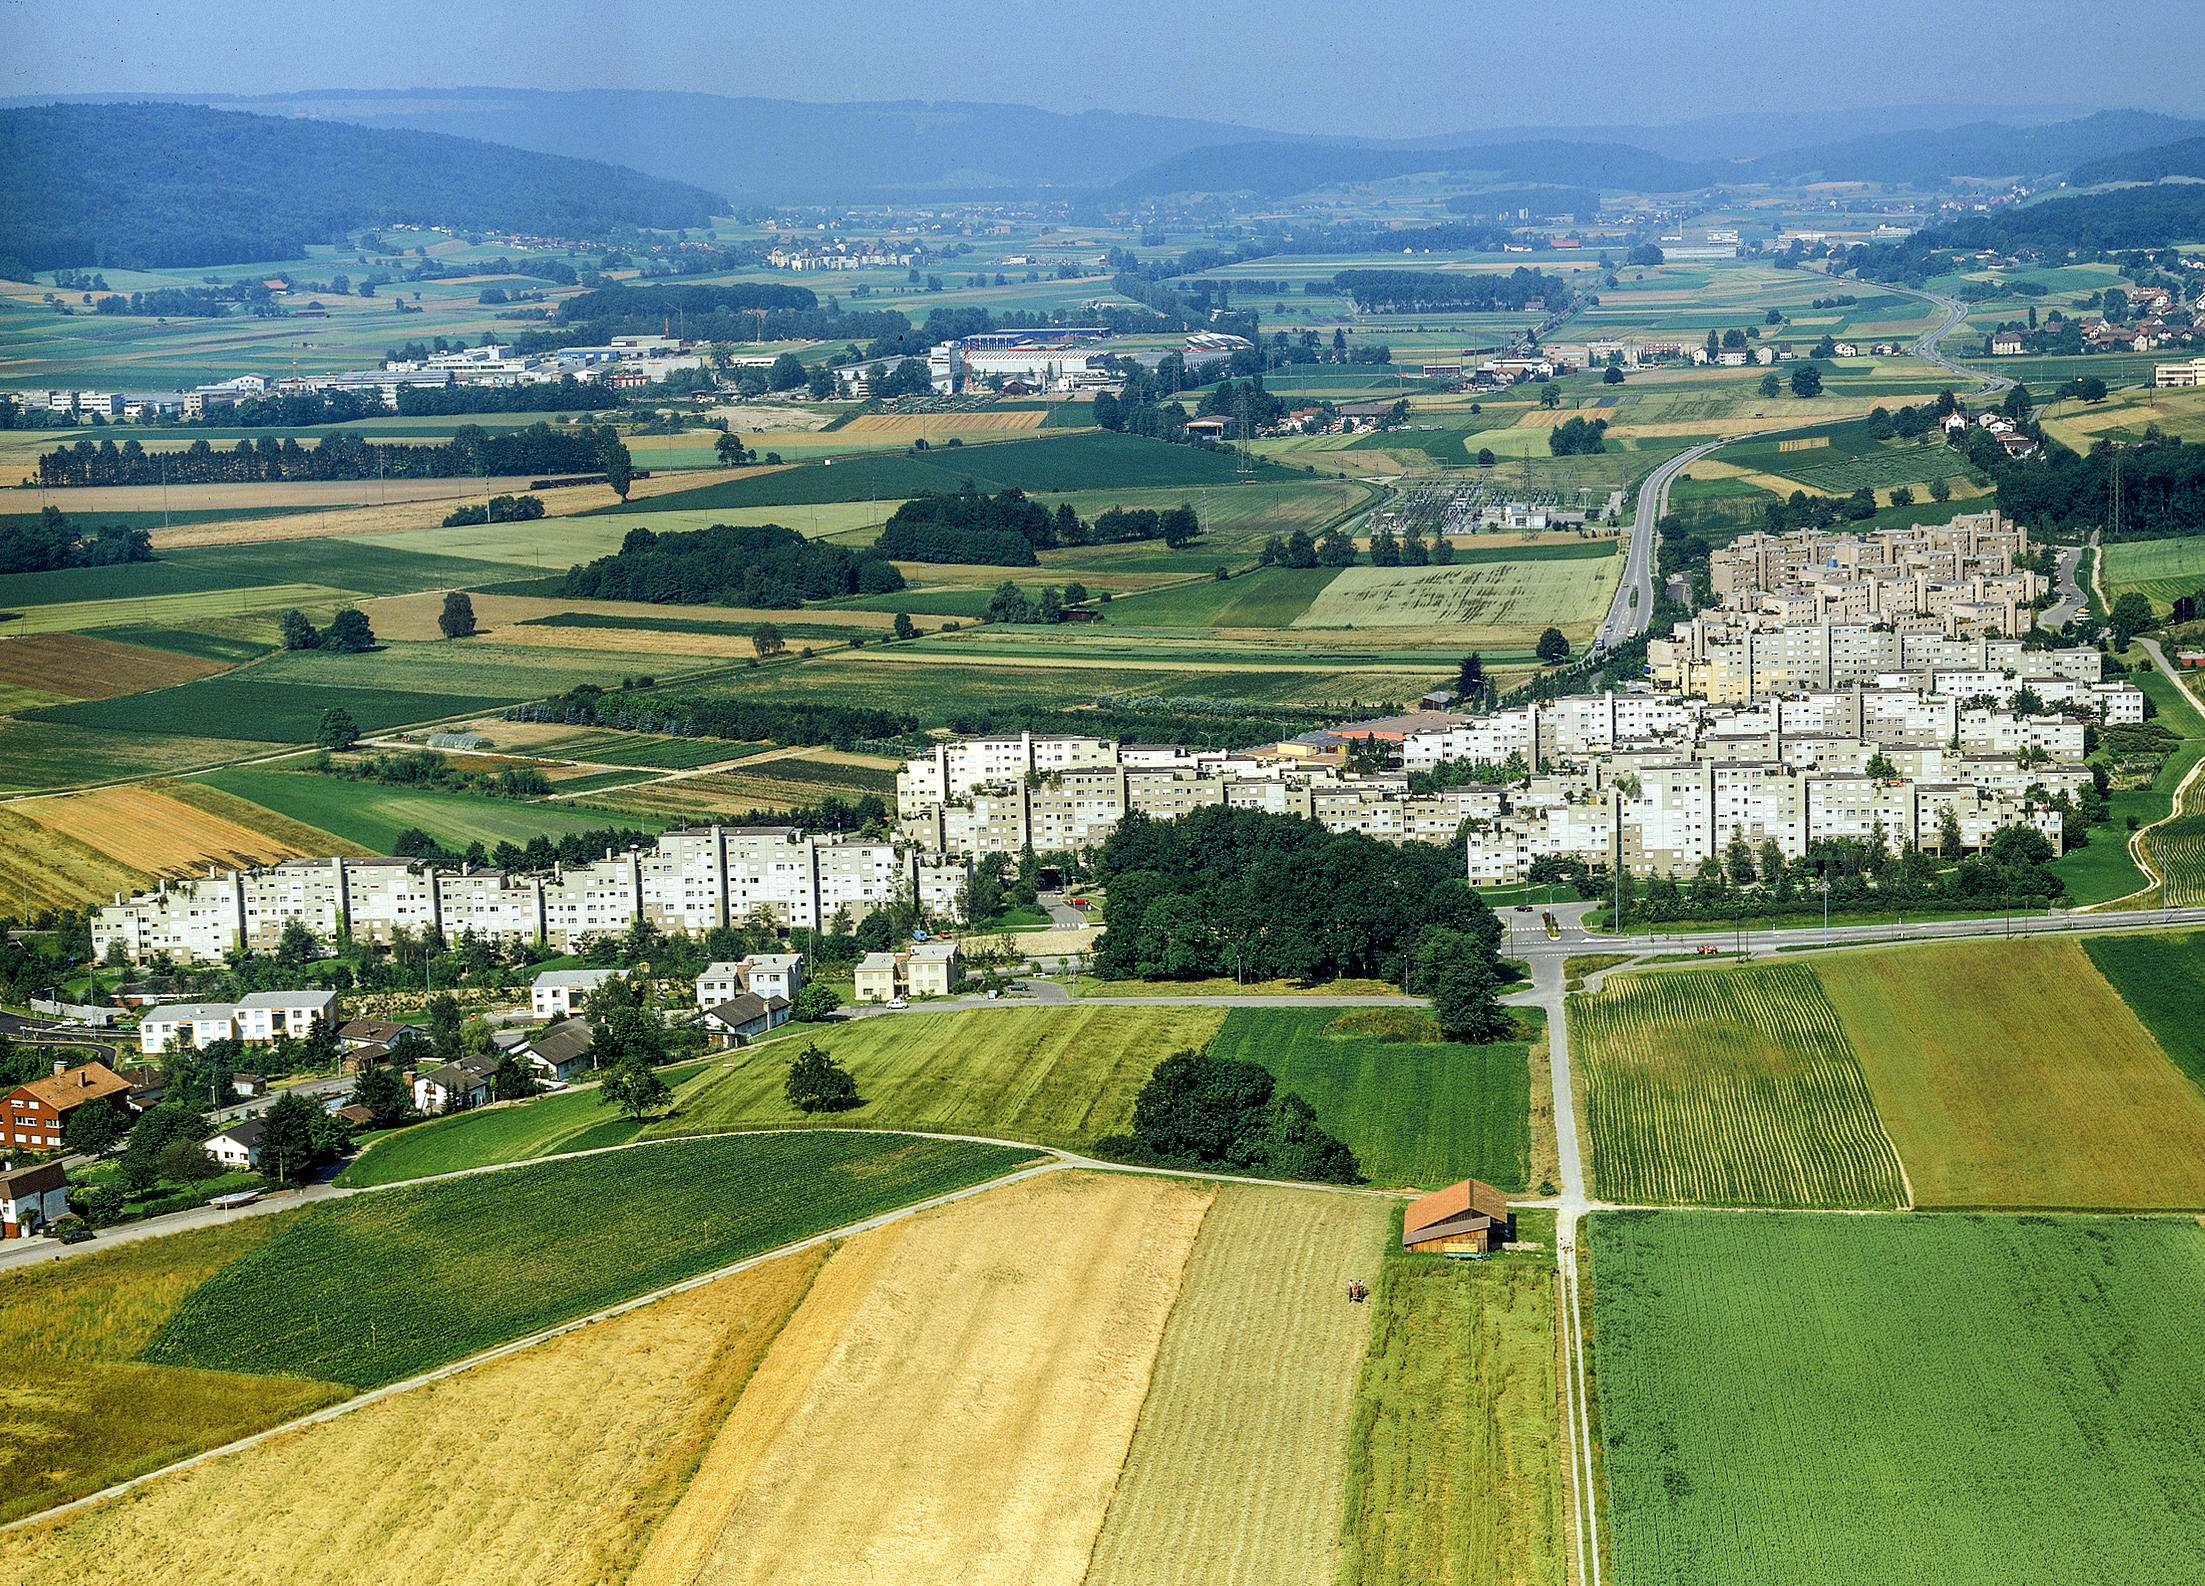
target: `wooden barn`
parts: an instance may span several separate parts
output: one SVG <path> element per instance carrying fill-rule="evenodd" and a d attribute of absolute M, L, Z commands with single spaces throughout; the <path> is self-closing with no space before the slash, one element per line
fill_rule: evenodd
<path fill-rule="evenodd" d="M 1503 1192 L 1477 1180 L 1467 1180 L 1412 1201 L 1405 1212 L 1403 1240 L 1405 1248 L 1417 1252 L 1453 1255 L 1486 1254 L 1513 1239 L 1513 1223 Z"/>

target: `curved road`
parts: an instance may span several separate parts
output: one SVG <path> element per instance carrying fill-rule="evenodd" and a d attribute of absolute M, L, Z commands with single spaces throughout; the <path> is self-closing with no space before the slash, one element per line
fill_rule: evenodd
<path fill-rule="evenodd" d="M 1633 639 L 1648 628 L 1655 604 L 1654 555 L 1657 522 L 1667 511 L 1669 487 L 1683 469 L 1721 447 L 1816 426 L 1828 420 L 1818 419 L 1795 425 L 1785 425 L 1720 438 L 1685 451 L 1659 465 L 1641 482 L 1622 575 L 1608 613 L 1592 641 L 1596 650 Z M 1982 373 L 1951 361 L 1940 351 L 1939 343 L 1965 316 L 1967 306 L 1956 300 L 1893 285 L 1886 290 L 1912 295 L 1943 310 L 1942 320 L 1915 340 L 1912 355 L 1976 384 L 1970 395 L 1983 396 L 2001 393 L 2016 383 L 2008 377 Z"/>

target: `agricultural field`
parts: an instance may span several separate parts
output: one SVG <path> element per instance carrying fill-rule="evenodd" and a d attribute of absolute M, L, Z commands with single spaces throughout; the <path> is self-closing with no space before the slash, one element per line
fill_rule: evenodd
<path fill-rule="evenodd" d="M 0 1538 L 0 1571 L 21 1582 L 185 1586 L 216 1575 L 231 1581 L 306 1580 L 339 1559 L 349 1579 L 382 1582 L 433 1580 L 455 1586 L 497 1586 L 521 1578 L 551 1586 L 589 1586 L 626 1576 L 648 1535 L 676 1504 L 693 1468 L 827 1257 L 816 1249 L 791 1255 L 522 1353 L 156 1483 L 134 1499 Z M 453 1493 L 479 1492 L 486 1457 L 529 1478 L 501 1484 L 494 1504 L 452 1503 Z M 342 1504 L 325 1501 L 334 1484 L 349 1495 Z"/>
<path fill-rule="evenodd" d="M 1113 603 L 1106 617 L 1111 628 L 1276 629 L 1293 625 L 1338 573 L 1337 569 L 1263 568 L 1222 583 L 1213 578 L 1131 596 Z"/>
<path fill-rule="evenodd" d="M 558 838 L 618 824 L 651 827 L 661 824 L 644 817 L 610 818 L 603 812 L 560 802 L 506 800 L 471 794 L 349 780 L 331 775 L 258 766 L 235 766 L 204 773 L 197 781 L 273 813 L 280 822 L 292 822 L 332 834 L 345 843 L 368 853 L 388 854 L 400 832 L 416 827 L 458 852 L 477 840 L 492 847 L 503 840 L 521 844 L 538 835 Z M 270 822 L 267 830 L 283 830 L 281 824 Z"/>
<path fill-rule="evenodd" d="M 1141 1176 L 1053 1173 L 856 1236 L 836 1250 L 764 1358 L 668 1520 L 651 1539 L 632 1578 L 636 1586 L 867 1581 L 1079 1586 L 1151 1391 L 1152 1368 L 1214 1192 L 1209 1186 Z"/>
<path fill-rule="evenodd" d="M 48 633 L 0 638 L 0 711 L 11 711 L 31 705 L 104 698 L 198 678 L 223 670 L 223 663 L 76 633 Z"/>
<path fill-rule="evenodd" d="M 1338 1578 L 1349 1586 L 1418 1586 L 1438 1580 L 1470 1586 L 1567 1586 L 1568 1519 L 1555 1273 L 1545 1249 L 1509 1253 L 1471 1264 L 1390 1247 L 1373 1287 L 1370 1341 L 1357 1388 L 1348 1466 L 1346 1567 Z M 1519 1236 L 1552 1242 L 1552 1219 L 1519 1212 Z"/>
<path fill-rule="evenodd" d="M 140 784 L 24 801 L 13 809 L 43 827 L 104 853 L 126 868 L 172 877 L 204 872 L 209 866 L 246 869 L 313 854 L 221 813 L 215 813 Z"/>
<path fill-rule="evenodd" d="M 1177 1049 L 1208 1046 L 1226 1015 L 1216 1008 L 1072 1006 L 911 1013 L 839 1024 L 726 1054 L 649 1132 L 656 1136 L 767 1128 L 906 1128 L 1007 1137 L 1076 1149 L 1129 1127 L 1135 1098 L 1157 1062 Z M 864 1105 L 846 1112 L 803 1115 L 787 1103 L 783 1090 L 788 1065 L 804 1042 L 815 1042 L 853 1073 Z"/>
<path fill-rule="evenodd" d="M 2205 592 L 2205 535 L 2170 539 L 2116 542 L 2103 548 L 2101 579 L 2110 598 L 2117 601 L 2122 594 L 2135 589 L 2151 599 L 2155 612 L 2164 618 L 2175 599 Z"/>
<path fill-rule="evenodd" d="M 1581 636 L 1605 614 L 1621 564 L 1612 557 L 1599 559 L 1547 559 L 1419 568 L 1353 567 L 1341 570 L 1292 623 L 1294 629 L 1347 627 L 1477 629 L 1493 632 L 1497 638 L 1520 637 L 1525 648 L 1549 624 Z"/>
<path fill-rule="evenodd" d="M 2205 1093 L 2178 1071 L 2078 943 L 2069 941 L 1935 943 L 1818 958 L 1813 967 L 1844 1029 L 1909 1177 L 1915 1201 L 1923 1207 L 2205 1210 Z"/>
<path fill-rule="evenodd" d="M 2119 994 L 2168 1056 L 2195 1084 L 2205 1088 L 2205 932 L 2093 935 L 2081 943 L 2091 962 Z"/>
<path fill-rule="evenodd" d="M 1615 1577 L 1642 1586 L 1711 1582 L 1774 1586 L 1828 1578 L 1833 1559 L 1860 1586 L 1979 1586 L 2024 1580 L 2128 1586 L 2205 1578 L 2193 1474 L 2205 1453 L 2205 1389 L 2194 1366 L 2205 1341 L 2205 1233 L 2193 1221 L 1939 1215 L 1869 1218 L 1769 1214 L 1595 1213 L 1589 1224 L 1610 1543 Z"/>
<path fill-rule="evenodd" d="M 1030 1158 L 1016 1148 L 845 1133 L 809 1133 L 669 1142 L 626 1152 L 552 1161 L 318 1205 L 196 1288 L 154 1334 L 141 1356 L 152 1364 L 333 1380 L 360 1390 L 392 1382 L 527 1333 L 884 1210 L 999 1176 Z"/>
<path fill-rule="evenodd" d="M 1438 1040 L 1395 1040 L 1387 1030 L 1361 1031 L 1362 1014 L 1321 1008 L 1234 1008 L 1227 1012 L 1212 1049 L 1217 1056 L 1260 1063 L 1275 1076 L 1280 1089 L 1299 1093 L 1315 1107 L 1320 1125 L 1354 1150 L 1366 1178 L 1377 1184 L 1433 1189 L 1465 1177 L 1476 1177 L 1514 1193 L 1526 1190 L 1529 1171 L 1529 1067 L 1525 1039 L 1472 1047 Z M 1530 1033 L 1543 1041 L 1543 1027 Z"/>
<path fill-rule="evenodd" d="M 1878 1118 L 1869 1084 L 1822 985 L 1804 964 L 1610 975 L 1600 991 L 1570 999 L 1571 1056 L 1587 1075 L 1584 1111 L 1595 1195 L 1614 1202 L 1769 1206 L 1892 1208 L 1908 1202 L 1899 1157 Z"/>
<path fill-rule="evenodd" d="M 656 781 L 628 788 L 609 789 L 588 799 L 590 807 L 672 821 L 738 816 L 751 812 L 813 806 L 826 796 L 849 800 L 871 793 L 893 798 L 896 772 L 877 766 L 849 765 L 785 754 L 747 761 L 735 770 Z"/>
<path fill-rule="evenodd" d="M 1344 1279 L 1364 1274 L 1376 1284 L 1395 1229 L 1395 1209 L 1384 1199 L 1243 1186 L 1219 1187 L 1195 1243 L 1153 1366 L 1151 1385 L 1087 1573 L 1087 1586 L 1335 1586 L 1343 1560 L 1339 1495 L 1345 1488 L 1357 1372 L 1372 1328 L 1364 1312 L 1339 1300 Z"/>
<path fill-rule="evenodd" d="M 499 748 L 523 748 L 528 754 L 554 759 L 661 770 L 695 769 L 765 751 L 769 745 L 739 743 L 717 739 L 682 738 L 596 729 L 566 729 L 505 722 L 492 718 L 474 726 L 485 734 L 506 736 L 494 741 Z M 548 731 L 550 736 L 532 742 L 519 735 L 532 731 Z"/>
<path fill-rule="evenodd" d="M 151 875 L 100 850 L 52 830 L 29 818 L 18 805 L 0 806 L 0 868 L 20 905 L 35 914 L 50 909 L 78 909 L 91 902 L 110 900 L 114 892 L 134 892 L 150 884 Z"/>
<path fill-rule="evenodd" d="M 347 709 L 362 733 L 377 733 L 405 725 L 448 717 L 506 702 L 512 696 L 397 691 L 375 686 L 365 675 L 360 686 L 306 685 L 287 679 L 280 669 L 255 667 L 237 673 L 109 700 L 48 707 L 24 714 L 28 720 L 108 733 L 173 733 L 211 739 L 228 739 L 241 735 L 265 744 L 311 743 L 326 709 Z"/>
<path fill-rule="evenodd" d="M 2095 905 L 2147 891 L 2150 881 L 2135 865 L 2121 836 L 2130 821 L 2149 829 L 2175 813 L 2175 792 L 2205 754 L 2205 724 L 2187 692 L 2165 674 L 2155 671 L 2131 676 L 2155 706 L 2159 723 L 2183 738 L 2148 787 L 2116 788 L 2109 800 L 2109 822 L 2087 847 L 2072 851 L 2053 862 L 2053 871 L 2065 880 L 2069 905 Z M 2199 881 L 2192 859 L 2191 822 L 2185 817 L 2181 825 L 2145 840 L 2170 844 L 2178 890 Z"/>
<path fill-rule="evenodd" d="M 0 1522 L 31 1513 L 348 1396 L 348 1388 L 294 1377 L 272 1378 L 141 1364 L 134 1357 L 183 1300 L 208 1277 L 277 1233 L 286 1218 L 266 1217 L 116 1247 L 55 1265 L 18 1268 L 0 1276 L 0 1486 Z"/>

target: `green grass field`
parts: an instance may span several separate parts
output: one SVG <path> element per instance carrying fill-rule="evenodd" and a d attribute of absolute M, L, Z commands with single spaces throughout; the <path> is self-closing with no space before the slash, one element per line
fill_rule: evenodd
<path fill-rule="evenodd" d="M 1411 568 L 1352 567 L 1338 572 L 1294 622 L 1296 628 L 1475 626 L 1536 633 L 1546 625 L 1582 629 L 1604 615 L 1620 570 L 1620 561 L 1611 555 L 1603 559 L 1569 558 L 1482 562 L 1458 566 Z"/>
<path fill-rule="evenodd" d="M 2152 600 L 2155 611 L 2164 617 L 2175 598 L 2205 592 L 2205 536 L 2191 536 L 2170 539 L 2116 542 L 2103 548 L 2105 561 L 2102 576 L 2111 597 L 2117 600 L 2122 593 L 2139 589 Z"/>
<path fill-rule="evenodd" d="M 2081 943 L 2089 958 L 2153 1036 L 2169 1059 L 2200 1087 L 2205 1087 L 2205 932 L 2093 935 Z"/>
<path fill-rule="evenodd" d="M 1831 955 L 1813 963 L 1906 1168 L 1917 1205 L 1932 1207 L 2205 1210 L 2205 1095 L 2175 1068 L 2076 941 L 1995 941 L 1930 944 Z M 2048 1108 L 2044 1097 L 2056 1090 L 2062 1103 Z"/>
<path fill-rule="evenodd" d="M 225 634 L 151 625 L 125 624 L 99 630 L 92 637 L 233 664 L 256 659 L 268 653 L 273 647 L 250 639 Z"/>
<path fill-rule="evenodd" d="M 1943 1216 L 1866 1218 L 1661 1212 L 1594 1215 L 1589 1225 L 1612 1573 L 1635 1586 L 1782 1586 L 1841 1578 L 1854 1586 L 2004 1586 L 2015 1581 L 2130 1586 L 2205 1579 L 2205 1534 L 2195 1473 L 2205 1459 L 2205 1381 L 2195 1368 L 2205 1341 L 2205 1232 L 2192 1222 Z"/>
<path fill-rule="evenodd" d="M 318 1378 L 364 1388 L 398 1380 L 526 1333 L 840 1225 L 1002 1174 L 1027 1158 L 1017 1149 L 969 1143 L 815 1132 L 674 1142 L 605 1155 L 549 1162 L 320 1205 L 200 1285 L 152 1338 L 142 1357 L 156 1364 Z"/>
<path fill-rule="evenodd" d="M 1372 1286 L 1370 1337 L 1357 1389 L 1348 1463 L 1345 1567 L 1337 1578 L 1349 1586 L 1418 1586 L 1443 1580 L 1461 1586 L 1564 1586 L 1569 1578 L 1554 1273 L 1547 1251 L 1506 1254 L 1471 1264 L 1394 1249 L 1390 1249 Z M 1551 1220 L 1519 1213 L 1519 1236 L 1551 1243 Z"/>
<path fill-rule="evenodd" d="M 2129 820 L 2146 827 L 2165 819 L 2174 809 L 2174 795 L 2186 775 L 2205 755 L 2205 723 L 2178 684 L 2156 671 L 2131 676 L 2156 706 L 2159 722 L 2184 738 L 2149 787 L 2116 791 L 2109 796 L 2109 821 L 2093 829 L 2090 844 L 2054 860 L 2051 869 L 2066 882 L 2068 902 L 2073 905 L 2103 904 L 2145 889 L 2149 881 L 2128 856 L 2125 840 Z M 2193 876 L 2186 843 L 2173 855 L 2185 881 L 2205 881 L 2205 876 Z M 2169 834 L 2177 843 L 2188 834 L 2186 829 Z"/>
<path fill-rule="evenodd" d="M 555 838 L 618 824 L 660 825 L 646 818 L 615 818 L 570 804 L 497 799 L 470 794 L 353 781 L 312 772 L 239 765 L 208 772 L 196 779 L 285 817 L 336 835 L 377 853 L 388 853 L 399 832 L 416 827 L 459 851 L 477 840 L 491 847 L 504 840 L 522 844 L 538 834 Z"/>
<path fill-rule="evenodd" d="M 1339 1296 L 1346 1277 L 1362 1274 L 1374 1282 L 1397 1222 L 1393 1208 L 1381 1199 L 1247 1186 L 1222 1186 L 1205 1218 L 1153 1367 L 1149 1391 L 1084 1586 L 1205 1586 L 1226 1581 L 1274 1586 L 1335 1586 L 1342 1560 L 1340 1517 L 1355 1380 L 1370 1331 L 1369 1318 Z"/>
<path fill-rule="evenodd" d="M 1280 1089 L 1299 1093 L 1315 1107 L 1320 1125 L 1353 1149 L 1366 1177 L 1374 1183 L 1432 1188 L 1473 1176 L 1513 1192 L 1525 1190 L 1529 1171 L 1528 1048 L 1521 1040 L 1474 1047 L 1442 1042 L 1401 1042 L 1327 1032 L 1341 1010 L 1321 1008 L 1235 1008 L 1228 1012 L 1212 1049 L 1218 1056 L 1261 1064 L 1275 1075 Z"/>
<path fill-rule="evenodd" d="M 268 750 L 265 743 L 157 732 L 91 731 L 58 722 L 16 719 L 0 719 L 0 790 L 35 790 L 189 770 Z"/>
<path fill-rule="evenodd" d="M 21 1267 L 0 1276 L 0 1508 L 0 1522 L 70 1499 L 349 1396 L 342 1386 L 293 1377 L 270 1378 L 133 1363 L 132 1358 L 199 1283 L 277 1233 L 285 1219 L 264 1217 L 99 1250 L 64 1262 Z"/>
<path fill-rule="evenodd" d="M 1579 994 L 1570 1000 L 1571 1053 L 1588 1078 L 1584 1104 L 1596 1195 L 1611 1201 L 1739 1206 L 1894 1207 L 1906 1202 L 1899 1158 L 1878 1119 L 1868 1083 L 1814 972 L 1801 965 L 1769 965 L 1737 970 L 1658 971 L 1611 976 L 1597 994 Z"/>
<path fill-rule="evenodd" d="M 1075 1006 L 908 1013 L 838 1024 L 724 1055 L 649 1132 L 660 1135 L 766 1128 L 912 1128 L 1013 1138 L 1076 1149 L 1129 1127 L 1135 1098 L 1157 1061 L 1179 1048 L 1207 1046 L 1223 1017 L 1215 1008 L 1142 1008 Z M 804 1114 L 788 1104 L 783 1089 L 790 1060 L 811 1040 L 827 1050 L 855 1076 L 863 1105 L 845 1112 Z"/>
<path fill-rule="evenodd" d="M 1112 628 L 1286 628 L 1300 616 L 1339 572 L 1332 568 L 1304 569 L 1265 568 L 1252 571 L 1226 582 L 1210 579 L 1114 600 L 1105 615 Z"/>

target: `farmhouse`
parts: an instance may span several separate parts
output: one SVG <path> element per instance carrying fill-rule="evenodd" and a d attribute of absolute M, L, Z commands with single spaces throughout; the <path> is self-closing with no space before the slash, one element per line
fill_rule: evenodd
<path fill-rule="evenodd" d="M 70 1121 L 82 1107 L 93 1105 L 111 1106 L 127 1115 L 131 1083 L 96 1061 L 71 1068 L 64 1059 L 55 1059 L 52 1075 L 17 1086 L 6 1098 L 6 1144 L 42 1150 L 61 1148 Z"/>
<path fill-rule="evenodd" d="M 1403 1244 L 1411 1251 L 1452 1255 L 1485 1253 L 1513 1238 L 1513 1222 L 1503 1192 L 1478 1180 L 1466 1180 L 1413 1201 L 1404 1213 Z"/>
<path fill-rule="evenodd" d="M 778 996 L 765 997 L 747 991 L 705 1012 L 701 1022 L 719 1049 L 742 1046 L 787 1022 L 789 1015 L 788 1001 Z"/>
<path fill-rule="evenodd" d="M 29 1237 L 67 1212 L 67 1180 L 63 1163 L 58 1161 L 0 1172 L 0 1238 Z"/>

